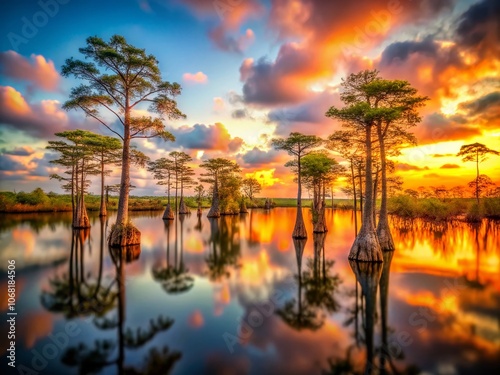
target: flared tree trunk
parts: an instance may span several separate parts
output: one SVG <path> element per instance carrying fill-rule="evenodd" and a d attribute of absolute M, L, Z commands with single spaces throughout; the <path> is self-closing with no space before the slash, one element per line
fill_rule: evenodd
<path fill-rule="evenodd" d="M 171 207 L 171 204 L 169 203 L 167 203 L 167 205 L 162 217 L 163 220 L 174 220 L 174 213 Z"/>
<path fill-rule="evenodd" d="M 179 207 L 179 214 L 189 214 L 189 210 L 186 204 L 185 203 L 184 199 L 182 195 L 181 193 L 181 195 Z"/>
<path fill-rule="evenodd" d="M 199 216 L 203 215 L 202 214 L 202 208 L 200 200 L 198 203 L 197 214 Z"/>
<path fill-rule="evenodd" d="M 219 199 L 218 186 L 218 181 L 216 176 L 213 189 L 212 202 L 210 209 L 207 215 L 208 218 L 217 218 L 221 216 L 220 209 Z"/>
<path fill-rule="evenodd" d="M 379 220 L 376 231 L 381 249 L 383 251 L 394 251 L 395 249 L 394 241 L 390 230 L 388 218 L 387 197 L 387 172 L 386 151 L 382 131 L 379 126 L 377 128 L 380 149 L 381 165 L 381 183 L 382 187 L 381 200 L 381 204 L 379 216 Z"/>
<path fill-rule="evenodd" d="M 318 188 L 317 196 L 316 201 L 317 199 L 317 205 L 315 209 L 317 216 L 316 222 L 314 226 L 313 232 L 318 233 L 324 233 L 328 230 L 326 225 L 325 218 L 325 185 L 322 181 L 323 187 L 321 187 L 321 183 L 320 181 Z M 320 190 L 323 188 L 323 191 Z"/>
<path fill-rule="evenodd" d="M 111 229 L 109 240 L 109 245 L 113 247 L 117 247 L 140 244 L 141 235 L 140 231 L 131 224 L 128 220 L 129 194 L 130 188 L 130 115 L 128 105 L 128 97 L 127 99 L 127 109 L 125 115 L 125 121 L 123 147 L 122 158 L 122 168 L 117 218 L 115 224 Z"/>
<path fill-rule="evenodd" d="M 90 222 L 88 217 L 84 199 L 85 177 L 84 173 L 85 167 L 85 163 L 82 159 L 81 174 L 79 191 L 80 198 L 78 202 L 78 206 L 75 219 L 73 226 L 75 228 L 90 228 Z"/>
<path fill-rule="evenodd" d="M 350 260 L 354 260 L 368 262 L 383 262 L 383 258 L 382 253 L 375 230 L 372 213 L 373 207 L 373 200 L 370 198 L 373 194 L 372 157 L 372 145 L 371 134 L 372 126 L 365 126 L 365 133 L 366 157 L 365 195 L 369 198 L 365 200 L 365 206 L 363 212 L 363 221 L 359 232 L 352 246 L 348 257 Z"/>
<path fill-rule="evenodd" d="M 301 178 L 301 165 L 300 154 L 297 159 L 298 159 L 298 182 L 297 205 L 297 209 L 295 225 L 293 230 L 292 237 L 298 239 L 303 239 L 307 238 L 307 233 L 303 217 L 302 208 L 301 195 L 302 191 Z"/>

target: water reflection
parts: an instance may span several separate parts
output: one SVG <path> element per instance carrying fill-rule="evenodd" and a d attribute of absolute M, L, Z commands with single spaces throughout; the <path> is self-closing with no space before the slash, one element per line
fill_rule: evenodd
<path fill-rule="evenodd" d="M 63 332 L 67 323 L 75 323 L 80 331 L 40 373 L 60 374 L 94 373 L 99 375 L 153 373 L 190 374 L 194 373 L 295 374 L 363 374 L 370 371 L 375 374 L 455 373 L 459 374 L 494 373 L 500 364 L 500 252 L 498 223 L 485 221 L 473 227 L 465 223 L 430 223 L 392 220 L 397 251 L 388 254 L 381 269 L 349 264 L 346 257 L 354 236 L 352 212 L 327 211 L 329 233 L 312 235 L 307 241 L 293 242 L 290 236 L 295 218 L 294 209 L 275 208 L 269 211 L 251 210 L 249 214 L 208 220 L 205 216 L 189 215 L 167 223 L 161 220 L 161 213 L 134 214 L 134 222 L 143 234 L 141 247 L 125 252 L 110 252 L 106 245 L 107 222 L 95 216 L 90 231 L 72 231 L 63 220 L 41 217 L 34 229 L 29 220 L 2 229 L 0 258 L 3 266 L 5 259 L 16 258 L 17 305 L 22 313 L 16 334 L 19 364 L 30 365 L 34 351 L 43 352 L 44 346 L 52 343 L 50 336 Z M 222 337 L 227 332 L 235 339 L 232 353 Z M 7 312 L 8 305 L 4 295 L 0 295 L 0 311 Z M 0 286 L 6 288 L 6 276 L 0 272 Z M 6 322 L 0 322 L 0 330 L 6 330 Z"/>
<path fill-rule="evenodd" d="M 90 234 L 90 229 L 71 229 L 71 247 L 67 273 L 60 275 L 56 275 L 49 280 L 49 289 L 42 292 L 41 297 L 41 304 L 49 311 L 54 312 L 63 313 L 66 318 L 73 318 L 77 316 L 86 316 L 91 314 L 104 312 L 112 308 L 114 298 L 110 289 L 102 285 L 104 229 L 104 218 L 101 221 L 101 230 L 99 270 L 96 278 L 90 271 L 85 269 L 85 258 L 86 248 L 91 252 L 90 241 L 88 241 Z"/>
<path fill-rule="evenodd" d="M 326 233 L 314 233 L 313 237 L 314 247 L 313 259 L 308 259 L 307 269 L 302 271 L 302 260 L 307 239 L 293 239 L 294 246 L 297 265 L 297 274 L 293 275 L 297 283 L 297 296 L 285 301 L 284 306 L 276 311 L 277 315 L 281 317 L 286 324 L 296 330 L 308 329 L 314 331 L 322 327 L 328 315 L 337 311 L 340 306 L 336 298 L 336 293 L 341 280 L 337 274 L 332 275 L 332 269 L 335 261 L 326 260 L 324 252 Z"/>
<path fill-rule="evenodd" d="M 241 248 L 241 242 L 239 236 L 239 229 L 237 223 L 237 217 L 233 216 L 222 216 L 219 218 L 208 218 L 210 226 L 210 237 L 208 242 L 209 248 L 209 254 L 206 260 L 208 271 L 209 279 L 213 281 L 220 281 L 231 276 L 231 270 L 237 270 L 240 266 L 239 260 Z"/>
<path fill-rule="evenodd" d="M 152 271 L 153 279 L 161 284 L 166 293 L 173 294 L 183 293 L 189 291 L 194 285 L 194 277 L 189 273 L 189 269 L 185 265 L 183 258 L 184 248 L 183 234 L 184 230 L 183 226 L 185 218 L 185 215 L 179 215 L 175 218 L 174 229 L 174 249 L 173 264 L 171 263 L 170 250 L 170 233 L 172 221 L 170 220 L 164 220 L 165 230 L 167 238 L 166 259 L 166 264 L 162 266 L 158 264 L 153 267 Z M 178 249 L 178 233 L 177 229 L 179 220 L 180 224 L 180 252 Z"/>
<path fill-rule="evenodd" d="M 116 338 L 108 337 L 94 340 L 92 344 L 81 342 L 66 349 L 61 356 L 61 362 L 68 367 L 77 367 L 80 374 L 90 374 L 97 373 L 109 366 L 116 366 L 116 374 L 167 374 L 181 357 L 179 352 L 170 350 L 166 345 L 161 348 L 151 347 L 145 357 L 145 363 L 141 369 L 126 364 L 126 352 L 144 347 L 159 333 L 168 330 L 173 324 L 175 320 L 163 315 L 150 320 L 148 327 L 139 327 L 135 330 L 126 326 L 126 264 L 139 260 L 140 246 L 121 248 L 108 248 L 109 254 L 115 269 L 115 277 L 109 281 L 107 285 L 103 285 L 103 266 L 105 243 L 105 218 L 100 219 L 100 251 L 98 273 L 96 280 L 84 268 L 85 244 L 90 251 L 89 230 L 73 230 L 70 260 L 68 266 L 68 273 L 50 280 L 51 290 L 42 292 L 42 305 L 52 312 L 61 312 L 68 318 L 79 316 L 93 315 L 92 323 L 97 329 L 108 332 L 116 330 Z"/>

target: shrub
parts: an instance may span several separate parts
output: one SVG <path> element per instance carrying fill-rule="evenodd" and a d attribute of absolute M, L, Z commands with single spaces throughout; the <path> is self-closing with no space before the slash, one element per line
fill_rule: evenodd
<path fill-rule="evenodd" d="M 500 198 L 486 198 L 484 201 L 484 214 L 486 217 L 493 218 L 500 218 Z"/>
<path fill-rule="evenodd" d="M 469 222 L 480 222 L 484 216 L 484 209 L 482 205 L 480 203 L 478 206 L 477 202 L 474 202 L 471 206 L 467 212 L 466 216 L 466 220 Z"/>
<path fill-rule="evenodd" d="M 17 203 L 26 204 L 36 206 L 34 205 L 39 205 L 48 204 L 50 201 L 49 197 L 47 196 L 41 188 L 37 188 L 30 193 L 20 192 L 17 194 L 16 199 Z"/>
<path fill-rule="evenodd" d="M 394 214 L 404 218 L 415 218 L 419 216 L 418 205 L 416 199 L 408 195 L 399 195 L 389 199 L 388 202 L 388 211 L 390 214 Z"/>
<path fill-rule="evenodd" d="M 240 208 L 238 202 L 232 199 L 225 199 L 220 202 L 220 213 L 226 215 L 239 214 L 240 210 Z"/>

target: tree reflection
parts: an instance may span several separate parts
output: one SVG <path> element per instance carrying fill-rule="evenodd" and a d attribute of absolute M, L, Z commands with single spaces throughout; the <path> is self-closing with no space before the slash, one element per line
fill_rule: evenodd
<path fill-rule="evenodd" d="M 105 239 L 104 229 L 105 219 L 101 217 L 100 228 L 100 247 L 99 270 L 96 279 L 91 272 L 85 270 L 85 244 L 90 249 L 90 229 L 76 229 L 72 230 L 71 246 L 70 255 L 68 263 L 68 272 L 61 275 L 57 275 L 53 278 L 49 280 L 49 290 L 42 291 L 41 298 L 41 304 L 49 311 L 54 312 L 63 313 L 66 318 L 71 318 L 93 314 L 101 315 L 113 308 L 115 296 L 111 288 L 103 286 L 102 282 L 103 264 L 103 246 Z"/>
<path fill-rule="evenodd" d="M 487 250 L 486 245 L 488 236 L 491 226 L 489 222 L 486 222 L 484 226 L 484 232 L 481 239 L 480 233 L 483 226 L 482 222 L 476 223 L 468 223 L 469 228 L 473 235 L 474 242 L 473 246 L 475 251 L 475 271 L 473 279 L 469 278 L 467 274 L 464 275 L 465 283 L 469 288 L 475 289 L 482 290 L 486 287 L 487 283 L 482 283 L 480 280 L 480 266 L 481 252 L 486 252 Z"/>
<path fill-rule="evenodd" d="M 63 354 L 61 360 L 66 365 L 72 367 L 78 367 L 80 374 L 90 374 L 98 372 L 109 366 L 116 366 L 116 373 L 123 375 L 142 374 L 167 374 L 181 357 L 179 352 L 171 352 L 166 346 L 160 349 L 154 347 L 149 350 L 142 368 L 138 369 L 133 366 L 125 366 L 126 350 L 137 350 L 151 341 L 158 333 L 168 330 L 174 323 L 173 319 L 161 315 L 155 319 L 151 319 L 145 329 L 140 327 L 135 330 L 125 327 L 126 315 L 126 296 L 125 265 L 138 259 L 140 248 L 135 247 L 109 248 L 109 253 L 115 267 L 115 278 L 111 284 L 115 290 L 116 313 L 112 315 L 108 313 L 101 316 L 95 316 L 93 322 L 98 329 L 105 330 L 117 330 L 117 338 L 98 339 L 90 346 L 84 343 L 69 347 Z"/>
<path fill-rule="evenodd" d="M 325 245 L 326 233 L 313 233 L 314 249 L 314 254 L 313 258 L 308 260 L 308 268 L 303 275 L 303 282 L 306 290 L 305 294 L 308 304 L 318 309 L 331 313 L 338 311 L 340 306 L 336 298 L 335 293 L 341 281 L 337 274 L 333 275 L 331 274 L 335 261 L 325 259 Z"/>
<path fill-rule="evenodd" d="M 117 338 L 98 339 L 91 343 L 81 342 L 76 345 L 67 347 L 61 358 L 62 363 L 70 367 L 78 367 L 78 374 L 94 374 L 109 366 L 116 366 L 116 373 L 125 375 L 144 374 L 167 374 L 181 357 L 181 353 L 169 350 L 167 346 L 160 348 L 152 347 L 147 353 L 141 368 L 125 365 L 126 351 L 139 349 L 151 341 L 159 333 L 167 330 L 175 323 L 171 318 L 160 316 L 150 321 L 146 328 L 138 328 L 134 330 L 125 327 L 126 296 L 125 265 L 138 259 L 140 254 L 140 246 L 131 246 L 123 248 L 109 248 L 109 255 L 114 265 L 115 277 L 111 280 L 103 276 L 104 249 L 106 236 L 105 229 L 106 218 L 101 218 L 98 265 L 97 276 L 86 270 L 84 256 L 86 248 L 90 251 L 89 230 L 73 230 L 70 255 L 67 273 L 49 280 L 50 290 L 42 292 L 41 299 L 43 307 L 52 312 L 63 313 L 67 319 L 83 316 L 91 316 L 95 327 L 104 331 L 117 330 Z"/>
<path fill-rule="evenodd" d="M 170 225 L 171 221 L 164 221 L 165 228 L 167 236 L 166 265 L 163 267 L 158 265 L 153 268 L 152 272 L 154 280 L 161 283 L 163 289 L 169 294 L 177 294 L 189 291 L 194 286 L 194 280 L 193 276 L 189 274 L 189 270 L 185 265 L 183 259 L 184 244 L 183 243 L 183 235 L 184 229 L 183 227 L 185 215 L 179 215 L 180 229 L 180 253 L 178 250 L 178 242 L 177 219 L 175 220 L 174 245 L 174 261 L 172 265 L 170 262 Z"/>
<path fill-rule="evenodd" d="M 23 214 L 10 213 L 7 215 L 0 215 L 0 233 L 8 232 L 13 228 L 20 226 L 21 224 L 29 226 L 29 227 L 34 233 L 39 234 L 45 227 L 49 227 L 53 233 L 59 226 L 70 229 L 72 217 L 70 212 L 60 212 L 42 213 L 38 212 L 36 213 L 21 213 Z"/>
<path fill-rule="evenodd" d="M 210 237 L 209 239 L 210 251 L 208 256 L 205 260 L 208 267 L 208 274 L 211 281 L 218 281 L 231 276 L 230 268 L 240 268 L 239 260 L 241 253 L 241 241 L 239 235 L 239 229 L 236 220 L 238 219 L 233 216 L 222 216 L 219 218 L 209 218 L 210 226 Z"/>
<path fill-rule="evenodd" d="M 322 374 L 336 374 L 369 375 L 373 374 L 384 375 L 392 374 L 411 375 L 416 375 L 421 372 L 416 366 L 410 365 L 402 369 L 398 368 L 393 360 L 404 358 L 401 342 L 395 346 L 395 342 L 389 343 L 389 335 L 390 329 L 388 321 L 388 304 L 390 269 L 394 252 L 384 252 L 384 263 L 368 263 L 349 261 L 350 265 L 361 288 L 361 304 L 358 305 L 357 284 L 356 289 L 355 309 L 348 310 L 356 315 L 348 319 L 345 325 L 355 324 L 358 331 L 358 326 L 357 314 L 361 314 L 363 335 L 356 333 L 356 345 L 352 345 L 347 348 L 345 357 L 329 358 L 329 369 Z M 366 362 L 363 369 L 353 360 L 352 353 L 361 341 L 365 345 Z M 375 346 L 374 339 L 378 317 L 376 308 L 378 287 L 380 287 L 380 302 L 381 340 L 380 347 Z M 375 355 L 378 354 L 378 363 Z"/>
<path fill-rule="evenodd" d="M 321 327 L 324 321 L 322 317 L 317 316 L 316 310 L 308 303 L 307 299 L 303 299 L 303 291 L 304 287 L 302 267 L 302 259 L 305 246 L 307 239 L 294 239 L 293 240 L 296 255 L 297 267 L 297 274 L 293 276 L 297 281 L 297 298 L 286 301 L 283 307 L 276 310 L 276 314 L 282 318 L 284 322 L 294 329 L 297 330 L 307 329 L 315 331 Z"/>
<path fill-rule="evenodd" d="M 283 308 L 278 309 L 276 313 L 291 327 L 297 330 L 308 329 L 313 331 L 319 329 L 324 323 L 327 313 L 337 312 L 340 306 L 335 295 L 341 282 L 339 276 L 330 274 L 335 262 L 325 259 L 325 243 L 326 233 L 313 233 L 314 249 L 314 254 L 313 258 L 308 260 L 307 270 L 302 271 L 302 258 L 307 239 L 293 239 L 296 256 L 297 266 L 297 274 L 293 276 L 297 281 L 297 297 L 285 302 Z"/>

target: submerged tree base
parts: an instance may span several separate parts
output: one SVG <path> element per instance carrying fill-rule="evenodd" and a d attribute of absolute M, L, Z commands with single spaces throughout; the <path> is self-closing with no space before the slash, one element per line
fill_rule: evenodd
<path fill-rule="evenodd" d="M 165 220 L 174 220 L 174 213 L 172 209 L 171 208 L 170 204 L 167 204 L 167 205 L 164 212 L 162 219 Z"/>
<path fill-rule="evenodd" d="M 75 229 L 84 229 L 89 228 L 91 227 L 90 222 L 90 221 L 87 215 L 84 216 L 78 219 L 73 222 L 72 227 Z"/>
<path fill-rule="evenodd" d="M 395 249 L 395 245 L 391 234 L 389 228 L 379 228 L 381 227 L 377 228 L 377 235 L 379 242 L 380 247 L 382 251 L 387 252 L 394 251 Z"/>
<path fill-rule="evenodd" d="M 189 214 L 190 212 L 186 204 L 185 203 L 183 198 L 181 198 L 179 209 L 179 214 Z"/>
<path fill-rule="evenodd" d="M 141 232 L 130 223 L 125 224 L 114 224 L 111 228 L 110 234 L 108 240 L 109 246 L 114 247 L 121 247 L 133 245 L 140 245 L 141 236 Z"/>
<path fill-rule="evenodd" d="M 297 209 L 297 213 L 296 220 L 294 228 L 292 235 L 292 238 L 297 239 L 306 239 L 307 237 L 307 233 L 302 213 L 302 209 L 303 208 L 299 207 Z"/>
<path fill-rule="evenodd" d="M 363 262 L 383 262 L 383 254 L 377 237 L 374 232 L 362 233 L 361 230 L 354 242 L 352 246 L 349 254 L 348 259 Z"/>
<path fill-rule="evenodd" d="M 217 218 L 221 216 L 221 212 L 220 211 L 218 203 L 217 205 L 213 204 L 210 209 L 207 215 L 208 218 Z"/>

